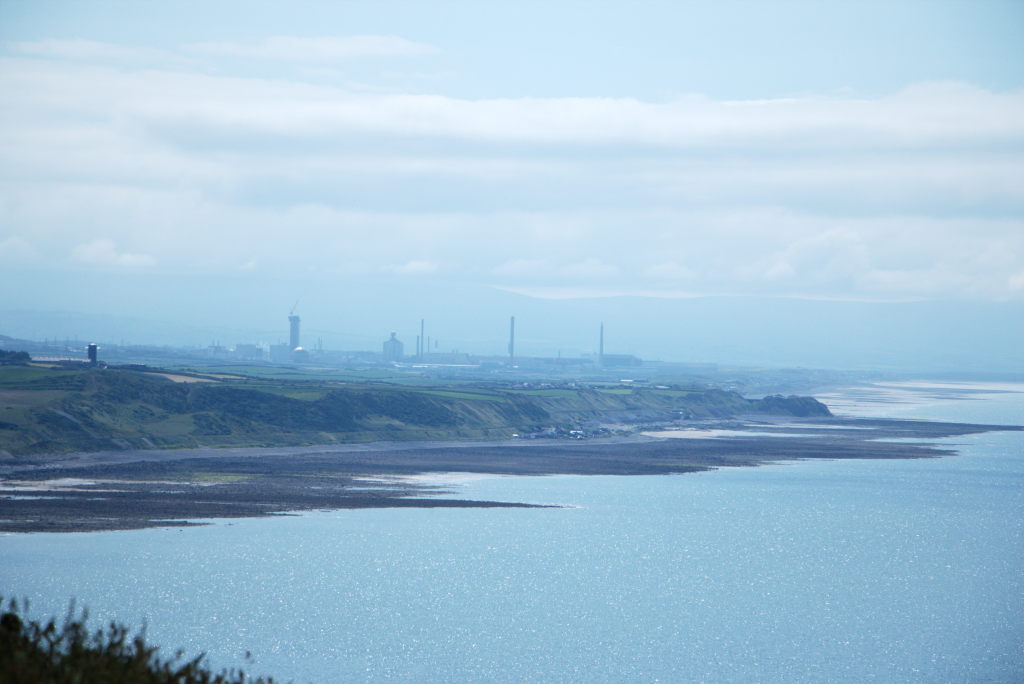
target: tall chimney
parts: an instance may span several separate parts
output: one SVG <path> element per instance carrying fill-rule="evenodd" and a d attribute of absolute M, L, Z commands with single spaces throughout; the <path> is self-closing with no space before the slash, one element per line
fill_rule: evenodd
<path fill-rule="evenodd" d="M 508 348 L 509 358 L 510 364 L 513 364 L 515 359 L 515 316 L 510 316 L 510 328 Z"/>

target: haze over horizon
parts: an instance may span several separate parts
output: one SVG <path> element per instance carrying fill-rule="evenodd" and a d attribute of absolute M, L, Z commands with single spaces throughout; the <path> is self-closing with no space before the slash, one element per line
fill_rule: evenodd
<path fill-rule="evenodd" d="M 309 330 L 341 349 L 376 344 L 392 329 L 408 339 L 420 316 L 435 321 L 442 339 L 467 351 L 500 353 L 508 314 L 522 315 L 524 352 L 588 352 L 598 320 L 613 322 L 618 350 L 674 360 L 896 367 L 917 360 L 925 367 L 1024 370 L 1019 345 L 1024 318 L 1024 5 L 1017 2 L 776 2 L 517 3 L 506 7 L 465 2 L 134 3 L 8 0 L 0 15 L 0 334 L 41 338 L 100 332 L 109 340 L 238 343 L 274 333 L 297 298 Z"/>

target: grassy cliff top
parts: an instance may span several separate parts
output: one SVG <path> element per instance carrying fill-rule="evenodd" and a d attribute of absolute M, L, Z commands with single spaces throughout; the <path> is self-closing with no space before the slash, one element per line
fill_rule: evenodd
<path fill-rule="evenodd" d="M 546 430 L 610 422 L 719 418 L 755 413 L 827 417 L 829 409 L 810 397 L 774 397 L 751 401 L 732 391 L 694 387 L 633 385 L 617 383 L 451 384 L 444 383 L 416 386 L 326 378 L 294 379 L 249 376 L 240 373 L 202 372 L 135 367 L 0 366 L 0 449 L 10 455 L 161 447 L 289 445 L 383 440 L 497 438 Z"/>

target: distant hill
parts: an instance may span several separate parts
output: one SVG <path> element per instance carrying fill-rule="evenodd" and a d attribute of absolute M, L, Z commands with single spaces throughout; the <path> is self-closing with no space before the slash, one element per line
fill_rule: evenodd
<path fill-rule="evenodd" d="M 809 397 L 770 397 L 760 400 L 748 400 L 736 393 L 715 389 L 593 386 L 543 389 L 474 386 L 410 388 L 317 381 L 285 381 L 251 378 L 204 378 L 131 369 L 0 367 L 0 450 L 12 455 L 79 452 L 136 448 L 163 448 L 205 446 L 260 446 L 417 439 L 507 438 L 514 434 L 573 427 L 597 421 L 631 421 L 726 417 L 757 412 L 801 416 L 830 415 L 826 406 Z"/>

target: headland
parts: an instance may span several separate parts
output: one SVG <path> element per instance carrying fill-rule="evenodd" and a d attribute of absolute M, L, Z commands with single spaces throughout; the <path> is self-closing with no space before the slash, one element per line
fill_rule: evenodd
<path fill-rule="evenodd" d="M 405 387 L 263 381 L 257 378 L 174 375 L 201 380 L 187 383 L 147 369 L 1 369 L 0 393 L 7 406 L 0 436 L 0 532 L 64 532 L 193 525 L 207 519 L 249 517 L 325 509 L 397 507 L 465 507 L 528 506 L 520 502 L 467 500 L 412 476 L 451 472 L 497 475 L 653 475 L 685 473 L 795 459 L 922 458 L 951 454 L 949 447 L 931 443 L 940 438 L 1021 427 L 837 417 L 814 398 L 803 396 L 746 398 L 734 392 L 706 387 L 608 385 Z"/>

